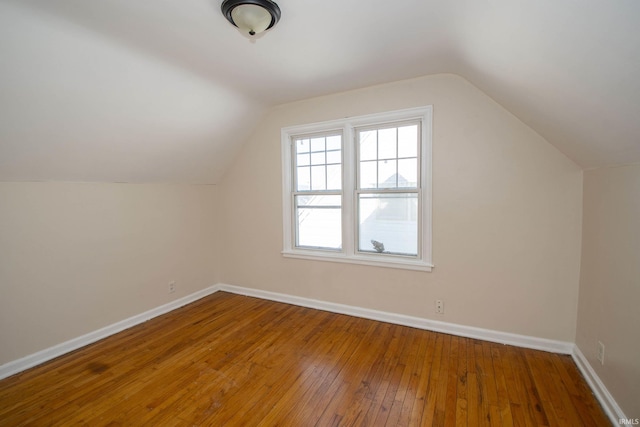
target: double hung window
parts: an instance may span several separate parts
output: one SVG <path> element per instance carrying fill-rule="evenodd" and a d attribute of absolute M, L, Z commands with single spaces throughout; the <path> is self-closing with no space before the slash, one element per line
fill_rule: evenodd
<path fill-rule="evenodd" d="M 292 144 L 295 152 L 295 171 L 293 197 L 295 209 L 295 246 L 301 248 L 339 250 L 342 244 L 342 135 L 329 133 L 313 136 L 303 136 L 295 137 Z"/>
<path fill-rule="evenodd" d="M 424 270 L 431 270 L 431 107 L 418 108 L 282 129 L 284 256 Z"/>

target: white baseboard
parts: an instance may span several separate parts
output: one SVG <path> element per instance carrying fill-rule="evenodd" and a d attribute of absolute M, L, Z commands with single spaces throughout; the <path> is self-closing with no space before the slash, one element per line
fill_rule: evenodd
<path fill-rule="evenodd" d="M 254 289 L 224 284 L 219 284 L 219 290 L 254 297 L 343 314 L 428 330 L 465 337 L 557 353 L 572 354 L 574 347 L 574 343 L 546 339 L 485 329 L 393 313 L 386 312 L 329 302 Z"/>
<path fill-rule="evenodd" d="M 627 418 L 613 397 L 609 392 L 604 384 L 600 379 L 587 359 L 576 344 L 574 347 L 572 357 L 597 399 L 600 403 L 614 425 L 618 425 L 621 419 L 627 419 Z"/>
<path fill-rule="evenodd" d="M 121 321 L 38 352 L 10 362 L 0 366 L 0 379 L 5 378 L 68 353 L 134 326 L 183 306 L 218 291 L 219 287 L 215 285 L 184 297 Z"/>

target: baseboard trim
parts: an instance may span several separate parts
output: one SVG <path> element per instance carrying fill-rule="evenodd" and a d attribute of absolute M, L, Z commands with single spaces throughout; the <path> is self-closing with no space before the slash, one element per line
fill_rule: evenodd
<path fill-rule="evenodd" d="M 624 413 L 599 377 L 588 360 L 581 351 L 577 345 L 574 346 L 572 357 L 591 389 L 593 393 L 614 425 L 620 424 L 620 419 L 627 419 Z"/>
<path fill-rule="evenodd" d="M 156 317 L 171 311 L 195 301 L 218 291 L 220 286 L 214 285 L 199 291 L 150 310 L 115 323 L 84 335 L 32 354 L 0 366 L 0 380 L 23 371 L 90 344 Z"/>
<path fill-rule="evenodd" d="M 237 294 L 275 301 L 327 311 L 396 324 L 465 337 L 483 340 L 533 349 L 565 354 L 572 354 L 574 347 L 574 343 L 546 339 L 504 332 L 462 325 L 393 313 L 369 309 L 278 293 L 267 291 L 224 284 L 219 284 L 219 290 Z"/>

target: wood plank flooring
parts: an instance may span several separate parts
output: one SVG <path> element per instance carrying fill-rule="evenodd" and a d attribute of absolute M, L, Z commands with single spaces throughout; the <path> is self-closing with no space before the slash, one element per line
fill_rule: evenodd
<path fill-rule="evenodd" d="M 219 292 L 187 306 L 32 369 L 0 381 L 0 426 L 119 426 L 339 426 L 607 426 L 611 425 L 569 356 L 518 348 Z"/>

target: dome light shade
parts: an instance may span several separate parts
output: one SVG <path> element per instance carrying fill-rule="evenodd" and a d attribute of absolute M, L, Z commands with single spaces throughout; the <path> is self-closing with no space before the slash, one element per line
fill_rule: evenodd
<path fill-rule="evenodd" d="M 272 27 L 279 21 L 281 14 L 280 9 L 276 3 L 270 0 L 224 0 L 221 6 L 222 12 L 227 19 L 242 32 L 251 36 L 261 33 Z"/>

